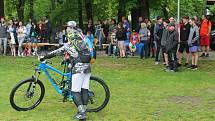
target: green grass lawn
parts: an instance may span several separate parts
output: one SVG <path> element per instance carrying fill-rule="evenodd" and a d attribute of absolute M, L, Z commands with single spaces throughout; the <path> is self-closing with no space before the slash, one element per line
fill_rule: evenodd
<path fill-rule="evenodd" d="M 110 88 L 111 96 L 109 103 L 105 109 L 98 113 L 89 113 L 88 119 L 94 121 L 215 121 L 215 61 L 210 61 L 204 60 L 200 61 L 200 69 L 197 71 L 192 71 L 182 67 L 178 73 L 167 73 L 163 71 L 163 65 L 155 66 L 153 59 L 141 60 L 138 58 L 119 59 L 106 57 L 99 57 L 93 67 L 93 75 L 100 77 L 105 80 L 109 87 Z M 37 63 L 37 58 L 16 58 L 0 56 L 0 120 L 3 121 L 70 121 L 72 116 L 76 113 L 76 110 L 74 104 L 70 102 L 62 103 L 62 97 L 55 92 L 51 85 L 44 75 L 41 78 L 46 88 L 45 96 L 41 104 L 35 110 L 24 112 L 18 112 L 11 108 L 9 101 L 9 94 L 14 85 L 20 80 L 28 78 L 33 74 L 32 62 Z M 50 60 L 54 66 L 60 69 L 60 58 L 57 58 Z"/>

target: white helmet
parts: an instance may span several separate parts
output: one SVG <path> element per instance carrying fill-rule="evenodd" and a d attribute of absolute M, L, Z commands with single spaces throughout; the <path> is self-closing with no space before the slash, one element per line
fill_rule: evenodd
<path fill-rule="evenodd" d="M 74 21 L 69 21 L 68 23 L 67 21 L 67 26 L 70 27 L 76 27 L 77 23 Z"/>

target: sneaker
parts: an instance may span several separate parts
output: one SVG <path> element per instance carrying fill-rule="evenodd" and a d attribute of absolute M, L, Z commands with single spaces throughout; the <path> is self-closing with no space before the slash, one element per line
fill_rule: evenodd
<path fill-rule="evenodd" d="M 155 65 L 159 65 L 161 63 L 157 61 L 156 60 Z"/>
<path fill-rule="evenodd" d="M 87 117 L 86 112 L 82 113 L 79 112 L 72 118 L 80 120 L 85 120 Z"/>
<path fill-rule="evenodd" d="M 209 57 L 209 53 L 208 55 L 207 53 L 205 57 Z"/>
<path fill-rule="evenodd" d="M 190 63 L 185 63 L 184 67 L 185 66 L 186 68 L 189 64 Z"/>
<path fill-rule="evenodd" d="M 171 69 L 170 72 L 176 72 L 176 70 Z"/>
<path fill-rule="evenodd" d="M 192 70 L 196 71 L 194 70 L 198 70 L 198 66 L 194 65 L 192 69 Z"/>
<path fill-rule="evenodd" d="M 165 69 L 165 72 L 171 72 L 170 67 L 168 65 Z"/>
<path fill-rule="evenodd" d="M 190 69 L 191 69 L 195 66 L 193 65 L 187 67 Z"/>
<path fill-rule="evenodd" d="M 205 53 L 202 53 L 200 57 L 205 57 Z"/>

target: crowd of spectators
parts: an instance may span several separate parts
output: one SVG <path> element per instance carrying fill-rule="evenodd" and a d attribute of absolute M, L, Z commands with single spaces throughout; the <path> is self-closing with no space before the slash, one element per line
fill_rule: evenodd
<path fill-rule="evenodd" d="M 13 19 L 6 21 L 4 17 L 1 18 L 0 27 L 0 56 L 1 54 L 5 55 L 8 54 L 7 51 L 8 44 L 9 44 L 11 52 L 8 52 L 13 56 L 26 56 L 33 55 L 37 54 L 37 43 L 41 42 L 46 43 L 50 41 L 51 35 L 51 30 L 52 30 L 50 21 L 45 17 L 39 21 L 38 22 L 34 21 L 33 22 L 30 18 L 26 25 L 21 21 L 19 21 L 15 19 Z M 18 45 L 18 47 L 16 50 L 16 45 Z M 23 44 L 25 41 L 25 45 Z M 17 49 L 17 53 L 16 51 Z"/>
<path fill-rule="evenodd" d="M 198 54 L 199 50 L 203 51 L 200 57 L 209 57 L 209 51 L 211 26 L 211 22 L 203 14 L 201 21 L 194 17 L 184 16 L 178 24 L 175 20 L 173 16 L 165 20 L 160 16 L 158 16 L 154 19 L 152 21 L 148 19 L 143 19 L 143 17 L 139 17 L 137 27 L 132 29 L 130 25 L 128 20 L 124 17 L 117 23 L 115 19 L 94 22 L 91 20 L 88 21 L 87 25 L 84 30 L 79 30 L 88 35 L 89 39 L 94 41 L 99 50 L 105 49 L 108 56 L 116 56 L 121 58 L 125 58 L 131 56 L 139 55 L 140 59 L 146 59 L 150 57 L 155 58 L 155 64 L 158 65 L 162 62 L 166 66 L 164 70 L 169 71 L 176 72 L 181 65 L 182 67 L 182 62 L 183 52 L 186 51 L 186 60 L 184 65 L 194 70 L 198 70 Z M 4 18 L 1 18 L 0 29 L 0 54 L 6 55 L 7 50 L 7 46 L 9 43 L 12 56 L 21 56 L 36 55 L 38 50 L 37 43 L 40 42 L 45 43 L 50 41 L 52 30 L 51 24 L 49 20 L 45 18 L 38 22 L 32 21 L 30 18 L 28 23 L 25 26 L 22 21 L 10 20 L 6 23 Z M 67 35 L 66 28 L 64 25 L 61 30 L 53 34 L 55 35 L 53 39 L 58 42 L 60 47 L 67 42 Z M 108 45 L 107 48 L 103 48 L 104 44 Z M 192 60 L 190 63 L 190 57 L 191 56 Z M 23 46 L 23 42 L 25 42 L 25 46 Z M 18 49 L 16 49 L 16 45 L 18 45 Z"/>

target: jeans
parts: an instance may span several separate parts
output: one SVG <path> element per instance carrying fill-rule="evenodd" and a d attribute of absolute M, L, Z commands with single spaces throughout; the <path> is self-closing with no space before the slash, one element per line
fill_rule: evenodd
<path fill-rule="evenodd" d="M 113 45 L 114 44 L 110 43 L 108 49 L 108 53 L 106 54 L 111 55 L 113 54 Z"/>
<path fill-rule="evenodd" d="M 142 57 L 146 54 L 144 54 L 145 50 L 145 43 L 144 42 L 140 42 L 139 45 L 139 53 L 141 58 L 144 58 Z"/>
<path fill-rule="evenodd" d="M 99 49 L 102 49 L 102 34 L 103 33 L 99 32 L 97 33 L 97 37 L 99 45 Z"/>
<path fill-rule="evenodd" d="M 23 43 L 25 39 L 25 37 L 18 37 L 18 44 L 19 42 L 18 51 L 18 55 L 20 56 L 23 50 L 22 47 Z"/>
<path fill-rule="evenodd" d="M 177 71 L 177 49 L 171 49 L 173 50 L 170 50 L 166 53 L 168 53 L 168 56 L 169 66 L 171 70 Z"/>
<path fill-rule="evenodd" d="M 160 58 L 161 50 L 161 42 L 162 41 L 158 40 L 156 42 L 156 56 L 155 60 L 156 62 L 160 62 Z"/>
<path fill-rule="evenodd" d="M 4 56 L 6 54 L 7 46 L 7 38 L 0 38 L 0 54 L 2 54 L 3 48 L 4 47 Z M 4 46 L 2 47 L 2 42 Z"/>

